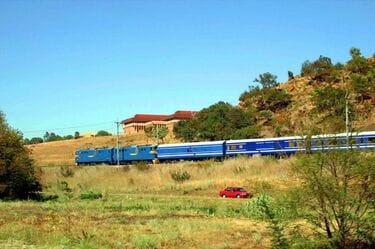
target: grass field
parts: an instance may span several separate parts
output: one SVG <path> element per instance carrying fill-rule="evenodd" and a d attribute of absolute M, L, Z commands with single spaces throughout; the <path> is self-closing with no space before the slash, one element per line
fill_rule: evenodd
<path fill-rule="evenodd" d="M 264 222 L 251 216 L 247 211 L 249 200 L 243 199 L 222 199 L 218 197 L 219 190 L 230 185 L 242 186 L 256 194 L 263 192 L 274 196 L 284 192 L 290 186 L 296 184 L 290 176 L 290 164 L 294 159 L 277 160 L 270 158 L 237 158 L 220 162 L 209 161 L 195 162 L 182 162 L 174 164 L 162 164 L 147 166 L 142 164 L 121 168 L 105 166 L 60 168 L 56 166 L 52 167 L 41 167 L 43 182 L 46 194 L 60 196 L 57 200 L 42 202 L 23 201 L 11 202 L 0 202 L 0 248 L 268 248 L 270 244 L 270 232 Z M 182 182 L 174 181 L 171 176 L 173 173 L 186 171 L 191 177 Z M 101 195 L 100 199 L 85 199 L 96 195 Z"/>

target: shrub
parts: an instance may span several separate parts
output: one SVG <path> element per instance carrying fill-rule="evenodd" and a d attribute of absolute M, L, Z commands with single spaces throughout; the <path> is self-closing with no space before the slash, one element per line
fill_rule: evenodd
<path fill-rule="evenodd" d="M 86 193 L 81 193 L 80 198 L 81 199 L 86 199 L 90 200 L 103 198 L 102 197 L 102 193 L 99 193 L 90 191 Z"/>
<path fill-rule="evenodd" d="M 0 112 L 0 198 L 22 199 L 35 198 L 39 195 L 39 192 L 42 188 L 37 174 L 34 167 L 33 162 L 30 157 L 28 149 L 24 146 L 24 142 L 21 133 L 13 129 L 8 125 L 2 112 Z"/>
<path fill-rule="evenodd" d="M 61 166 L 60 169 L 60 174 L 64 177 L 73 177 L 74 175 L 74 170 L 70 167 L 66 165 L 65 166 Z"/>
<path fill-rule="evenodd" d="M 104 130 L 101 130 L 97 132 L 96 136 L 111 136 L 112 134 Z"/>
<path fill-rule="evenodd" d="M 257 82 L 261 84 L 263 88 L 270 88 L 278 85 L 279 83 L 277 81 L 277 76 L 272 74 L 268 72 L 265 73 L 261 74 L 260 73 L 259 78 L 254 79 L 254 82 Z"/>
<path fill-rule="evenodd" d="M 150 167 L 146 162 L 140 161 L 142 162 L 138 162 L 134 163 L 134 167 L 138 170 L 141 171 L 145 171 L 150 169 Z"/>
<path fill-rule="evenodd" d="M 333 65 L 330 58 L 324 56 L 320 56 L 318 59 L 313 62 L 308 61 L 308 60 L 303 63 L 301 69 L 301 75 L 304 76 L 309 76 L 314 80 L 331 83 L 332 82 L 339 82 L 341 79 L 341 74 L 339 69 L 337 69 L 341 67 L 337 66 L 337 67 Z"/>
<path fill-rule="evenodd" d="M 177 182 L 181 183 L 190 179 L 191 177 L 191 175 L 186 171 L 175 171 L 170 173 L 173 180 Z"/>

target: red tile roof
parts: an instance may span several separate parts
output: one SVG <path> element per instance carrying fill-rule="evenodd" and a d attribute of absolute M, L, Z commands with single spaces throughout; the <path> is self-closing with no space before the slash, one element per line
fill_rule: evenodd
<path fill-rule="evenodd" d="M 122 124 L 137 123 L 144 123 L 152 121 L 167 121 L 176 119 L 180 120 L 185 119 L 190 119 L 194 117 L 197 113 L 198 112 L 190 111 L 177 111 L 173 114 L 169 115 L 164 115 L 144 114 L 136 114 L 134 117 L 126 119 L 121 122 Z"/>
<path fill-rule="evenodd" d="M 172 120 L 175 119 L 180 119 L 178 120 L 185 119 L 190 119 L 194 117 L 198 112 L 190 111 L 177 111 L 173 114 L 168 116 L 165 120 L 166 121 Z"/>

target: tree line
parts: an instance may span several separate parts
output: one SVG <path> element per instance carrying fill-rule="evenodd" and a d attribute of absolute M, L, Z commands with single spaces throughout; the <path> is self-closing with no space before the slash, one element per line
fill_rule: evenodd
<path fill-rule="evenodd" d="M 44 137 L 34 137 L 30 139 L 26 138 L 24 139 L 24 143 L 28 145 L 29 144 L 37 144 L 45 142 L 49 142 L 66 140 L 77 139 L 82 137 L 80 133 L 77 131 L 73 134 L 75 135 L 68 135 L 62 136 L 57 134 L 53 132 L 47 132 L 42 136 Z M 111 136 L 112 134 L 107 131 L 103 130 L 99 130 L 96 134 L 95 136 Z"/>

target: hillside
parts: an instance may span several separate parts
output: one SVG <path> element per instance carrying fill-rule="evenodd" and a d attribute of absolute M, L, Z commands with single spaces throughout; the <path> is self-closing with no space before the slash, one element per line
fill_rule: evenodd
<path fill-rule="evenodd" d="M 333 65 L 330 58 L 321 56 L 313 62 L 305 61 L 301 68 L 301 76 L 295 76 L 288 71 L 289 80 L 280 84 L 276 81 L 276 76 L 268 72 L 260 75 L 256 80 L 262 87 L 252 87 L 240 95 L 238 106 L 233 106 L 228 103 L 220 102 L 202 110 L 193 120 L 179 122 L 176 128 L 175 138 L 171 131 L 162 143 L 169 143 L 181 141 L 201 141 L 231 139 L 240 139 L 258 137 L 274 137 L 306 134 L 335 133 L 345 132 L 345 117 L 346 99 L 348 104 L 351 129 L 355 131 L 375 130 L 375 57 L 366 58 L 361 55 L 359 49 L 353 48 L 349 51 L 352 57 L 346 64 L 337 63 Z M 116 147 L 116 136 L 103 137 L 83 138 L 29 145 L 33 158 L 37 164 L 42 166 L 51 165 L 72 164 L 74 160 L 74 151 L 78 149 L 100 147 Z M 142 134 L 120 136 L 120 146 L 148 144 L 156 143 Z"/>

